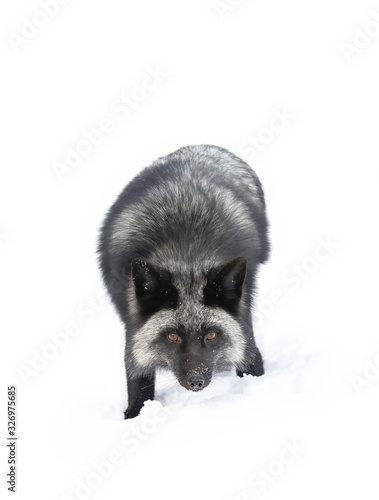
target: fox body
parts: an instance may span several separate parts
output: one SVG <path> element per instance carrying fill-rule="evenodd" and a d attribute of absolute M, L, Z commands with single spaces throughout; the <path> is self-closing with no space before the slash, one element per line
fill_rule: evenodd
<path fill-rule="evenodd" d="M 101 231 L 99 243 L 99 260 L 105 284 L 126 329 L 125 362 L 128 391 L 128 406 L 124 418 L 131 418 L 137 415 L 146 400 L 154 398 L 155 373 L 157 368 L 171 369 L 180 384 L 189 390 L 196 391 L 203 389 L 209 384 L 214 373 L 235 368 L 238 375 L 248 374 L 259 376 L 264 373 L 263 361 L 254 339 L 251 309 L 257 267 L 268 258 L 269 246 L 264 196 L 261 184 L 253 170 L 243 161 L 227 150 L 214 146 L 202 145 L 184 147 L 158 160 L 146 168 L 127 185 L 106 215 Z"/>

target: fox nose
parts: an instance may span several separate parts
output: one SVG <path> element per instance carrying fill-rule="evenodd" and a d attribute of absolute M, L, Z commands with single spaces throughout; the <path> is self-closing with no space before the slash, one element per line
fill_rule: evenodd
<path fill-rule="evenodd" d="M 199 391 L 200 390 L 204 387 L 205 381 L 203 377 L 196 375 L 197 376 L 192 376 L 188 378 L 188 382 L 191 389 L 191 390 L 195 391 Z"/>

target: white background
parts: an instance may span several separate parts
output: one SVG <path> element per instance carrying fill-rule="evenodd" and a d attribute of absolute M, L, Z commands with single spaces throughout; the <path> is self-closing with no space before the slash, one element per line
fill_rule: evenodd
<path fill-rule="evenodd" d="M 377 227 L 378 204 L 379 26 L 370 11 L 379 12 L 379 3 L 366 1 L 230 0 L 152 1 L 74 0 L 58 6 L 46 21 L 39 3 L 31 0 L 5 1 L 1 5 L 2 56 L 0 217 L 2 380 L 2 492 L 6 491 L 6 386 L 18 384 L 18 492 L 21 499 L 109 498 L 243 500 L 254 498 L 373 498 L 378 496 L 378 428 L 379 350 L 377 308 L 378 258 Z M 104 300 L 95 252 L 98 229 L 105 212 L 126 183 L 144 166 L 184 145 L 213 143 L 239 154 L 254 167 L 264 184 L 271 226 L 272 256 L 260 273 L 256 312 L 256 338 L 266 361 L 266 375 L 260 379 L 221 375 L 202 394 L 191 394 L 161 379 L 156 402 L 148 404 L 138 419 L 123 422 L 126 394 L 123 361 L 123 328 L 110 304 Z M 66 162 L 67 148 L 77 148 L 85 130 L 94 130 L 104 118 L 114 127 L 82 161 L 59 179 L 53 165 Z M 153 91 L 140 89 L 150 67 L 165 75 Z M 292 117 L 278 132 L 265 131 L 278 111 L 284 111 Z M 136 96 L 124 117 L 113 108 L 122 94 Z M 106 479 L 97 473 L 95 464 L 106 461 L 117 450 L 121 464 L 102 469 Z M 335 248 L 320 261 L 319 242 L 330 240 Z M 256 154 L 245 145 L 260 135 L 266 142 Z M 296 442 L 300 451 L 283 461 L 285 444 Z M 67 340 L 65 347 L 48 351 L 53 337 Z M 61 333 L 76 323 L 76 337 Z M 35 29 L 24 27 L 32 20 L 45 25 Z M 303 277 L 295 279 L 295 266 L 299 266 Z M 50 352 L 52 359 L 36 358 Z"/>

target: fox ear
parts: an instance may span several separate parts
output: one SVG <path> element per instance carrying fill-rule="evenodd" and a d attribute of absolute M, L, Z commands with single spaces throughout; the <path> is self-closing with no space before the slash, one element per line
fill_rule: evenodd
<path fill-rule="evenodd" d="M 175 307 L 178 300 L 178 292 L 171 282 L 171 275 L 164 269 L 154 267 L 153 265 L 143 260 L 137 259 L 132 260 L 132 277 L 138 302 L 142 313 L 148 316 L 156 312 L 164 307 Z"/>
<path fill-rule="evenodd" d="M 245 257 L 240 257 L 233 260 L 225 265 L 212 270 L 208 274 L 208 282 L 204 289 L 204 298 L 205 304 L 211 306 L 217 305 L 233 313 L 238 312 L 238 306 L 242 293 L 242 288 L 246 275 L 246 269 L 247 261 Z"/>

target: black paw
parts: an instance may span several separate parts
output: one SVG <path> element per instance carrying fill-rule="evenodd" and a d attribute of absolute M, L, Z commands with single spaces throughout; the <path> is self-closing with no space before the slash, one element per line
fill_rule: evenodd
<path fill-rule="evenodd" d="M 141 408 L 128 408 L 124 413 L 124 419 L 129 419 L 134 418 L 139 415 Z"/>
<path fill-rule="evenodd" d="M 237 376 L 242 377 L 246 374 L 247 375 L 252 375 L 258 377 L 264 375 L 264 367 L 263 362 L 260 358 L 256 363 L 250 365 L 243 370 L 244 371 L 236 369 Z"/>

